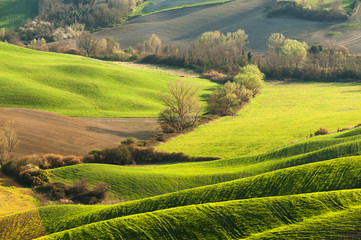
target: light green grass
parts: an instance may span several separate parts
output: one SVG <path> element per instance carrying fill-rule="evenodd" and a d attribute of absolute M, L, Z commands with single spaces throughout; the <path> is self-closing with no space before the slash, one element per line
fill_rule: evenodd
<path fill-rule="evenodd" d="M 253 99 L 250 104 L 240 111 L 236 117 L 225 117 L 210 124 L 198 127 L 195 131 L 175 138 L 168 142 L 157 147 L 157 149 L 172 152 L 183 152 L 189 155 L 198 156 L 231 157 L 260 154 L 293 141 L 304 138 L 322 127 L 332 131 L 361 123 L 359 116 L 361 116 L 361 85 L 357 83 L 268 83 L 262 94 Z"/>
<path fill-rule="evenodd" d="M 280 1 L 292 1 L 296 2 L 300 4 L 304 4 L 305 7 L 313 9 L 320 9 L 328 10 L 332 9 L 332 4 L 337 1 L 333 0 L 277 0 Z M 352 4 L 356 1 L 354 0 L 342 0 L 342 3 L 340 7 L 344 9 L 348 9 L 352 7 Z"/>
<path fill-rule="evenodd" d="M 71 116 L 94 117 L 157 117 L 159 112 L 164 108 L 158 94 L 165 91 L 169 81 L 177 79 L 180 77 L 158 71 L 122 66 L 116 64 L 97 61 L 87 58 L 78 56 L 35 51 L 14 46 L 8 44 L 0 43 L 0 68 L 1 74 L 0 97 L 0 107 L 15 107 L 39 109 Z M 208 80 L 196 78 L 182 78 L 188 82 L 192 82 L 200 87 L 200 94 L 203 100 L 217 84 L 213 83 Z"/>
<path fill-rule="evenodd" d="M 217 203 L 210 203 L 169 209 L 117 218 L 101 222 L 86 225 L 50 235 L 41 239 L 156 239 L 231 239 L 247 237 L 258 233 L 285 226 L 291 226 L 295 224 L 319 217 L 323 218 L 327 215 L 343 212 L 347 209 L 360 206 L 361 200 L 360 190 L 354 190 L 350 191 L 342 191 L 323 193 L 317 193 L 280 197 L 264 198 L 221 202 Z M 360 215 L 355 223 L 357 227 L 361 226 Z"/>
<path fill-rule="evenodd" d="M 0 28 L 4 28 L 9 29 L 13 28 L 16 29 L 22 25 L 27 19 L 33 19 L 37 15 L 38 7 L 38 0 L 0 0 Z"/>
<path fill-rule="evenodd" d="M 234 0 L 195 0 L 197 1 L 191 0 L 172 1 L 166 0 L 147 0 L 141 4 L 137 7 L 134 13 L 134 15 L 147 15 L 155 13 L 173 10 L 177 9 L 195 7 L 200 6 L 211 5 L 220 4 L 232 1 Z"/>

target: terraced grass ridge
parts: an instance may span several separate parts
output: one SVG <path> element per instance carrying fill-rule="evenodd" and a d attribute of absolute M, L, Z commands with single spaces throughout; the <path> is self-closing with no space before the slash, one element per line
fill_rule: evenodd
<path fill-rule="evenodd" d="M 90 183 L 94 184 L 102 180 L 111 186 L 113 197 L 128 200 L 134 200 L 196 187 L 228 181 L 269 172 L 280 169 L 289 170 L 290 167 L 301 166 L 305 164 L 351 156 L 357 156 L 361 154 L 361 135 L 359 135 L 359 127 L 348 133 L 340 133 L 324 137 L 318 137 L 290 145 L 267 153 L 252 157 L 248 157 L 228 158 L 210 162 L 199 162 L 136 167 L 116 166 L 100 164 L 85 164 L 54 169 L 49 171 L 53 180 L 62 182 L 71 183 L 80 178 L 86 178 Z M 342 137 L 343 134 L 355 134 L 357 135 Z M 301 173 L 306 174 L 307 170 Z"/>
<path fill-rule="evenodd" d="M 178 76 L 152 70 L 121 66 L 117 64 L 98 61 L 83 57 L 63 54 L 39 52 L 3 43 L 0 43 L 0 66 L 1 78 L 0 107 L 9 107 L 28 108 L 44 110 L 70 116 L 93 117 L 157 117 L 159 112 L 164 108 L 159 97 L 159 92 L 164 92 L 168 85 L 168 82 L 179 78 Z M 208 80 L 196 78 L 182 78 L 199 86 L 201 95 L 203 100 L 217 84 L 213 83 Z"/>
<path fill-rule="evenodd" d="M 111 205 L 84 206 L 78 205 L 48 206 L 0 218 L 0 238 L 10 239 L 14 236 L 21 236 L 24 240 L 43 236 L 47 239 L 158 239 L 237 239 L 250 238 L 271 239 L 277 236 L 287 239 L 306 238 L 316 234 L 320 239 L 339 238 L 357 235 L 360 224 L 361 190 L 361 128 L 356 128 L 351 130 L 305 140 L 256 156 L 219 160 L 211 162 L 189 163 L 142 167 L 126 167 L 97 164 L 88 164 L 66 167 L 50 170 L 52 180 L 67 182 L 83 177 L 92 182 L 106 181 L 111 186 L 113 194 L 139 200 Z M 336 226 L 331 223 L 338 220 Z M 201 184 L 206 186 L 195 187 Z M 163 192 L 168 194 L 158 195 Z"/>
<path fill-rule="evenodd" d="M 22 25 L 25 21 L 29 19 L 33 19 L 37 14 L 38 8 L 38 0 L 0 0 L 0 28 L 12 29 L 10 28 L 16 29 Z"/>

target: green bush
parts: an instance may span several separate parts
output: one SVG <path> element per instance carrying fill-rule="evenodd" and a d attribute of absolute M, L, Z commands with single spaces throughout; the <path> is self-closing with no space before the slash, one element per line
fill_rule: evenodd
<path fill-rule="evenodd" d="M 265 87 L 264 86 L 264 80 L 265 76 L 259 69 L 256 65 L 248 65 L 240 69 L 239 73 L 233 78 L 234 82 L 238 83 L 245 88 L 250 90 L 254 93 L 252 94 L 255 95 L 260 92 L 261 88 Z"/>

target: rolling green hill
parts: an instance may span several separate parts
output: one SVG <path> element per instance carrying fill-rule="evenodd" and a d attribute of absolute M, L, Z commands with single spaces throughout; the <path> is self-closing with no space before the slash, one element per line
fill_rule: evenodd
<path fill-rule="evenodd" d="M 359 189 L 353 191 L 345 191 L 308 194 L 292 196 L 265 198 L 215 203 L 210 203 L 170 209 L 116 218 L 83 226 L 69 230 L 49 235 L 42 239 L 158 239 L 241 239 L 277 228 L 291 228 L 300 223 L 305 225 L 311 221 L 329 221 L 339 214 L 345 215 L 343 222 L 352 222 L 346 218 L 352 217 L 354 227 L 348 227 L 355 230 L 361 226 L 360 209 L 361 197 Z M 306 236 L 310 236 L 314 230 L 310 226 Z M 330 224 L 322 227 L 326 230 L 334 226 Z M 303 236 L 301 230 L 298 237 Z M 348 213 L 353 213 L 351 217 Z M 338 225 L 343 226 L 342 222 Z M 318 233 L 323 236 L 326 234 Z"/>
<path fill-rule="evenodd" d="M 114 205 L 78 206 L 71 205 L 42 207 L 38 209 L 0 218 L 0 226 L 7 227 L 0 237 L 5 238 L 20 231 L 26 232 L 33 237 L 39 237 L 49 233 L 49 239 L 72 239 L 124 237 L 141 239 L 146 236 L 163 239 L 170 235 L 176 238 L 209 238 L 222 236 L 232 238 L 282 236 L 307 236 L 313 232 L 311 226 L 314 222 L 318 229 L 332 228 L 331 222 L 336 219 L 340 219 L 339 228 L 344 227 L 351 235 L 354 230 L 347 228 L 351 220 L 358 224 L 357 214 L 361 205 L 360 191 L 361 185 L 361 156 L 338 158 L 336 157 L 361 154 L 357 142 L 361 137 L 360 127 L 349 131 L 323 136 L 292 144 L 270 152 L 253 157 L 220 160 L 211 162 L 188 163 L 143 167 L 126 167 L 97 164 L 88 164 L 66 167 L 50 170 L 53 180 L 72 181 L 81 177 L 89 178 L 90 182 L 105 181 L 111 185 L 114 195 L 120 189 L 132 199 L 169 191 L 175 192 Z M 225 181 L 228 175 L 239 179 L 232 181 L 178 191 L 183 187 L 189 188 L 198 184 L 209 184 L 213 181 Z M 323 236 L 341 236 L 337 228 Z M 250 174 L 265 173 L 244 178 L 245 170 Z M 270 171 L 275 168 L 284 168 L 276 171 Z M 178 225 L 180 222 L 185 224 L 183 228 Z M 209 229 L 202 226 L 211 226 Z"/>
<path fill-rule="evenodd" d="M 356 156 L 361 154 L 361 135 L 356 134 L 360 130 L 357 128 L 347 133 L 343 132 L 327 136 L 318 137 L 290 145 L 284 147 L 267 153 L 252 157 L 243 157 L 223 159 L 210 162 L 198 162 L 136 167 L 117 166 L 100 164 L 85 164 L 54 169 L 49 171 L 53 180 L 56 181 L 71 183 L 80 178 L 86 178 L 89 182 L 94 184 L 100 181 L 104 181 L 110 185 L 114 197 L 128 200 L 132 200 L 177 191 L 184 189 L 227 181 L 268 172 L 279 169 L 286 169 L 290 167 L 302 165 L 315 162 L 350 156 Z M 352 135 L 352 136 L 341 138 L 342 135 Z M 356 136 L 351 133 L 355 132 Z"/>
<path fill-rule="evenodd" d="M 178 79 L 179 77 L 158 71 L 122 66 L 116 64 L 98 61 L 78 56 L 35 51 L 6 44 L 0 42 L 0 64 L 1 78 L 0 107 L 9 107 L 30 108 L 44 110 L 70 116 L 95 117 L 157 117 L 159 112 L 163 109 L 158 93 L 165 90 L 170 80 Z M 205 79 L 191 78 L 184 78 L 185 81 L 190 81 L 201 87 L 200 95 L 205 96 L 217 85 Z"/>
<path fill-rule="evenodd" d="M 256 200 L 260 197 L 279 196 L 285 196 L 295 194 L 301 194 L 299 198 L 304 198 L 304 193 L 321 192 L 345 189 L 353 189 L 361 187 L 361 164 L 360 157 L 354 157 L 350 158 L 337 159 L 305 165 L 297 167 L 280 170 L 256 176 L 218 184 L 196 188 L 158 196 L 140 200 L 108 206 L 55 206 L 43 207 L 36 210 L 6 217 L 0 219 L 1 226 L 6 226 L 14 232 L 19 227 L 15 226 L 9 227 L 9 222 L 16 224 L 35 232 L 35 236 L 41 236 L 45 233 L 51 233 L 73 228 L 92 223 L 116 218 L 183 206 L 189 206 L 193 204 L 211 203 L 247 199 Z M 35 227 L 28 218 L 34 219 L 33 221 L 42 223 Z M 332 193 L 338 196 L 349 191 L 339 191 Z M 360 190 L 348 192 L 352 195 Z M 9 233 L 9 231 L 4 231 L 4 234 Z"/>
<path fill-rule="evenodd" d="M 0 2 L 0 28 L 6 28 L 8 29 L 13 28 L 15 29 L 21 26 L 21 24 L 27 20 L 28 19 L 32 19 L 37 15 L 38 7 L 38 0 L 3 0 L 1 1 Z"/>
<path fill-rule="evenodd" d="M 169 151 L 183 152 L 189 155 L 200 156 L 233 157 L 244 155 L 255 155 L 281 146 L 289 142 L 304 138 L 322 127 L 332 131 L 349 126 L 353 126 L 361 123 L 359 116 L 361 115 L 360 100 L 361 85 L 358 83 L 269 83 L 262 94 L 253 99 L 250 104 L 240 111 L 236 117 L 225 117 L 211 124 L 198 127 L 194 132 L 175 138 L 165 144 L 160 145 L 157 149 Z"/>

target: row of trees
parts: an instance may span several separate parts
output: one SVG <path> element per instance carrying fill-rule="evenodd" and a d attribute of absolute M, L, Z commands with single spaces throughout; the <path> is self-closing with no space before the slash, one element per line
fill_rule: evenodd
<path fill-rule="evenodd" d="M 268 40 L 269 53 L 267 57 L 257 59 L 256 61 L 261 71 L 265 73 L 268 78 L 296 78 L 300 80 L 327 81 L 341 81 L 349 79 L 361 79 L 361 56 L 351 54 L 345 46 L 325 46 L 317 45 L 309 47 L 305 42 L 300 42 L 296 40 L 286 39 L 281 33 L 273 33 Z"/>
<path fill-rule="evenodd" d="M 38 17 L 40 20 L 53 23 L 57 27 L 66 27 L 76 23 L 84 24 L 85 28 L 90 30 L 105 27 L 109 27 L 120 23 L 133 12 L 137 4 L 141 3 L 143 0 L 39 0 L 38 7 Z"/>
<path fill-rule="evenodd" d="M 178 66 L 190 67 L 198 69 L 203 72 L 213 70 L 217 70 L 223 72 L 235 74 L 239 71 L 240 67 L 247 65 L 249 61 L 252 57 L 252 53 L 245 51 L 245 46 L 247 43 L 248 36 L 244 30 L 240 29 L 235 32 L 231 32 L 224 34 L 218 31 L 210 32 L 206 32 L 201 35 L 198 40 L 192 43 L 188 49 L 180 46 L 170 45 L 162 46 L 160 40 L 156 41 L 159 43 L 156 48 L 156 51 L 149 51 L 147 56 L 142 59 L 142 61 L 152 63 L 159 63 L 170 64 Z M 153 42 L 158 37 L 154 36 L 152 38 Z M 136 48 L 141 50 L 141 45 Z"/>

